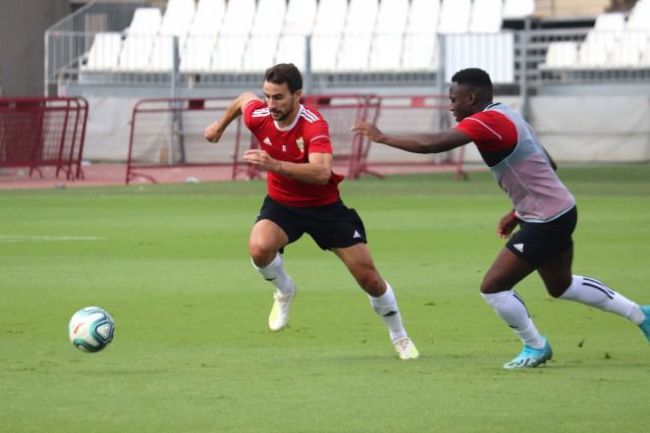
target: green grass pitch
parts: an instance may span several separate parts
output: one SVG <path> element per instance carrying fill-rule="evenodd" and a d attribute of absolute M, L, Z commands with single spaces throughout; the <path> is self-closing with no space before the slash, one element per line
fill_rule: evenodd
<path fill-rule="evenodd" d="M 247 253 L 247 237 L 265 191 L 262 182 L 249 182 L 0 192 L 0 433 L 208 433 L 466 433 L 471 432 L 582 433 L 643 433 L 649 431 L 650 347 L 637 327 L 620 318 L 573 303 L 549 299 L 535 274 L 518 287 L 539 327 L 552 343 L 556 358 L 541 369 L 505 372 L 500 366 L 518 352 L 521 345 L 477 294 L 481 277 L 504 242 L 496 237 L 496 223 L 510 205 L 488 173 L 472 173 L 468 182 L 455 182 L 449 174 L 405 176 L 342 183 L 343 200 L 364 217 L 373 256 L 381 273 L 394 285 L 407 329 L 421 351 L 421 360 L 398 361 L 383 325 L 340 262 L 330 253 L 322 253 L 307 236 L 286 251 L 287 269 L 300 287 L 289 329 L 277 335 L 266 330 L 266 320 L 271 304 L 271 288 L 252 270 Z M 560 168 L 560 174 L 578 199 L 579 212 L 574 273 L 597 277 L 639 303 L 650 303 L 650 165 L 612 167 Z M 88 305 L 101 305 L 113 315 L 117 325 L 115 341 L 102 353 L 84 354 L 67 341 L 67 321 L 75 310 Z"/>

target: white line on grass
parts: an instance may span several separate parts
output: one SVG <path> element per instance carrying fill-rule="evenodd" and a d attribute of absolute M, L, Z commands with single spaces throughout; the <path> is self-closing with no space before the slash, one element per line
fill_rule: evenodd
<path fill-rule="evenodd" d="M 30 242 L 37 242 L 60 241 L 93 241 L 104 240 L 107 239 L 103 237 L 87 236 L 29 236 L 7 235 L 0 235 L 0 243 Z"/>

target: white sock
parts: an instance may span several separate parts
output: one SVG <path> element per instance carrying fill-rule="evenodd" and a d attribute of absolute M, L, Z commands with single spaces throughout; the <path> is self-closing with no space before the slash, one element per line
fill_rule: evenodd
<path fill-rule="evenodd" d="M 263 268 L 258 267 L 251 259 L 252 266 L 264 277 L 264 279 L 270 282 L 283 294 L 289 294 L 294 293 L 295 289 L 292 281 L 283 268 L 283 261 L 281 253 L 277 253 L 277 254 L 270 264 Z"/>
<path fill-rule="evenodd" d="M 512 290 L 495 293 L 486 294 L 481 292 L 482 296 L 487 303 L 494 308 L 499 317 L 511 328 L 524 344 L 533 348 L 538 349 L 543 348 L 546 343 L 545 339 L 540 335 L 531 318 L 523 300 Z"/>
<path fill-rule="evenodd" d="M 401 338 L 407 337 L 407 334 L 403 326 L 396 298 L 392 289 L 389 283 L 385 280 L 386 286 L 386 291 L 383 295 L 376 297 L 368 296 L 372 307 L 377 314 L 381 316 L 388 329 L 392 343 Z"/>
<path fill-rule="evenodd" d="M 560 296 L 560 299 L 576 301 L 602 310 L 614 313 L 626 318 L 639 325 L 645 320 L 645 316 L 640 307 L 635 303 L 610 288 L 601 282 L 592 278 L 573 275 L 572 282 L 568 289 Z"/>

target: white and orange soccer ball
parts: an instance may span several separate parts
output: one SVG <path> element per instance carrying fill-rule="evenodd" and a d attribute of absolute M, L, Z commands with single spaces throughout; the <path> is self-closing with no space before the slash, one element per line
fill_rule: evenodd
<path fill-rule="evenodd" d="M 113 319 L 109 313 L 100 307 L 92 306 L 81 309 L 74 313 L 69 322 L 68 328 L 70 340 L 75 347 L 85 352 L 98 352 L 102 350 L 112 341 L 114 336 L 115 324 Z"/>

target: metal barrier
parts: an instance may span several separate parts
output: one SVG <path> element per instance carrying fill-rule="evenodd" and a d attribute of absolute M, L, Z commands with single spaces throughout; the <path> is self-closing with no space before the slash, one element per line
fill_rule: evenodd
<path fill-rule="evenodd" d="M 448 99 L 447 95 L 406 95 L 402 96 L 383 96 L 381 102 L 381 110 L 376 122 L 379 128 L 387 133 L 399 135 L 406 134 L 435 133 L 449 128 L 451 124 Z M 372 158 L 366 157 L 367 165 L 376 169 L 383 167 L 400 167 L 402 171 L 409 168 L 422 167 L 436 169 L 447 169 L 454 172 L 456 179 L 463 180 L 467 177 L 463 167 L 465 152 L 465 146 L 450 151 L 437 154 L 414 154 L 384 146 L 376 146 Z"/>
<path fill-rule="evenodd" d="M 203 135 L 204 127 L 218 119 L 225 111 L 232 98 L 158 98 L 140 100 L 135 105 L 132 112 L 125 183 L 129 184 L 134 178 L 144 178 L 156 184 L 156 179 L 153 174 L 155 169 L 178 167 L 232 167 L 231 178 L 235 180 L 242 171 L 249 177 L 254 177 L 243 158 L 243 143 L 251 144 L 250 132 L 242 128 L 241 117 L 225 132 L 218 144 L 211 144 L 206 142 Z"/>
<path fill-rule="evenodd" d="M 50 166 L 56 168 L 55 174 L 58 179 L 60 172 L 65 172 L 66 179 L 84 178 L 81 166 L 88 113 L 88 102 L 83 98 L 62 98 L 0 98 L 0 167 L 28 167 L 30 178 L 35 170 L 43 178 L 40 168 Z"/>
<path fill-rule="evenodd" d="M 341 94 L 332 94 L 330 95 L 309 95 L 304 97 L 304 103 L 315 108 L 323 115 L 329 126 L 335 161 L 344 161 L 347 165 L 347 177 L 351 179 L 357 179 L 363 174 L 379 175 L 368 168 L 367 158 L 371 147 L 371 141 L 359 134 L 353 134 L 350 129 L 356 121 L 364 120 L 375 123 L 378 118 L 382 99 L 375 95 Z"/>
<path fill-rule="evenodd" d="M 231 167 L 231 179 L 235 179 L 241 174 L 248 178 L 255 178 L 260 175 L 242 159 L 245 149 L 258 147 L 257 139 L 243 126 L 241 116 L 226 130 L 218 144 L 207 143 L 203 136 L 204 128 L 222 115 L 232 98 L 163 98 L 140 100 L 134 107 L 132 113 L 125 183 L 129 183 L 136 178 L 142 178 L 156 184 L 155 169 L 170 169 L 176 167 Z M 372 95 L 306 95 L 303 103 L 317 109 L 324 117 L 328 123 L 336 162 L 342 162 L 347 165 L 347 178 L 356 179 L 365 173 L 376 174 L 369 169 L 367 160 L 371 144 L 369 140 L 358 134 L 354 134 L 349 130 L 356 120 L 376 121 L 379 114 L 381 99 Z"/>

